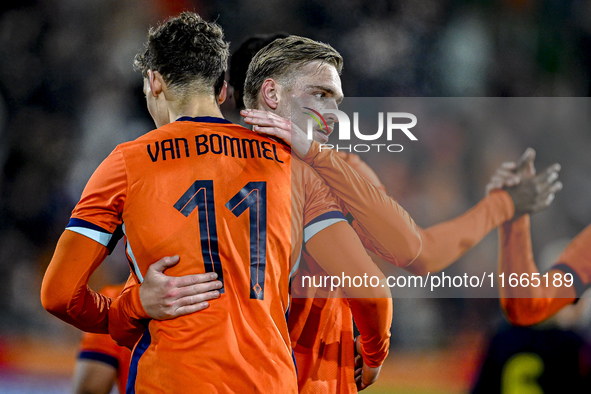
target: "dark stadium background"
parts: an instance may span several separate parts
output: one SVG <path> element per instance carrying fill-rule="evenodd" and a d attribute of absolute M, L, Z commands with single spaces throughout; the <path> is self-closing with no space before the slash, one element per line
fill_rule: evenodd
<path fill-rule="evenodd" d="M 342 78 L 345 95 L 354 97 L 555 96 L 589 96 L 591 85 L 591 2 L 567 0 L 398 0 L 342 0 L 167 1 L 147 0 L 23 0 L 2 2 L 0 18 L 0 389 L 3 393 L 58 393 L 67 390 L 80 333 L 45 312 L 38 301 L 41 279 L 57 241 L 89 175 L 118 143 L 135 138 L 154 127 L 144 105 L 141 76 L 132 70 L 132 58 L 141 47 L 148 27 L 182 10 L 193 10 L 222 24 L 233 51 L 248 35 L 283 31 L 330 43 L 344 55 L 345 66 Z M 587 163 L 591 132 L 582 135 L 558 128 L 553 135 L 489 129 L 485 123 L 479 130 L 466 130 L 449 123 L 445 141 L 424 141 L 423 155 L 409 157 L 393 155 L 371 161 L 390 194 L 396 197 L 422 227 L 458 216 L 482 198 L 486 182 L 498 163 L 516 159 L 528 145 L 538 150 L 538 169 L 559 160 L 566 189 L 560 194 L 551 209 L 533 218 L 533 242 L 538 260 L 551 255 L 591 221 L 591 172 L 580 163 Z M 378 382 L 367 393 L 400 392 L 453 393 L 469 391 L 488 339 L 504 321 L 497 300 L 460 297 L 445 299 L 395 299 L 391 353 Z M 475 263 L 495 268 L 497 254 L 497 238 L 494 232 L 455 266 L 456 273 Z M 128 265 L 117 250 L 92 278 L 92 288 L 125 279 Z M 589 334 L 589 319 L 579 322 L 583 336 Z"/>

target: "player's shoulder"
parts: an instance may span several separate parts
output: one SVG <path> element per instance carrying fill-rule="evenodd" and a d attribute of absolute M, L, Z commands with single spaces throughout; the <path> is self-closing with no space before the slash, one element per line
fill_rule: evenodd
<path fill-rule="evenodd" d="M 316 172 L 311 166 L 295 156 L 294 156 L 291 163 L 292 167 L 292 172 L 295 176 L 295 174 L 301 174 L 305 178 L 317 178 L 320 176 Z"/>

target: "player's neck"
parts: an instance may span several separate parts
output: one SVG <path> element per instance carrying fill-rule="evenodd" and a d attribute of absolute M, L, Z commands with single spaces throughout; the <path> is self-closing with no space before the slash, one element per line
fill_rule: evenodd
<path fill-rule="evenodd" d="M 209 96 L 207 97 L 198 97 L 186 104 L 181 106 L 171 106 L 169 110 L 170 120 L 173 121 L 183 116 L 192 117 L 202 117 L 206 116 L 223 118 L 223 116 L 215 98 Z"/>

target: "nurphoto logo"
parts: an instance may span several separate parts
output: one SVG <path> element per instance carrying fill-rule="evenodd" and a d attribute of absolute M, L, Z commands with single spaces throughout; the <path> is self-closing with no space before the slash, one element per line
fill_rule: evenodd
<path fill-rule="evenodd" d="M 389 152 L 401 152 L 403 148 L 402 144 L 387 143 L 374 143 L 342 144 L 339 142 L 351 141 L 351 122 L 349 117 L 345 112 L 335 109 L 324 109 L 317 111 L 308 107 L 303 107 L 307 112 L 302 112 L 310 117 L 307 123 L 307 135 L 309 140 L 313 139 L 314 128 L 319 128 L 325 131 L 329 131 L 329 125 L 324 115 L 331 114 L 331 123 L 338 122 L 338 139 L 339 143 L 335 144 L 322 143 L 319 149 L 335 149 L 338 151 L 361 152 L 378 151 L 385 150 Z M 378 112 L 378 130 L 372 134 L 366 133 L 361 133 L 359 125 L 359 112 L 353 112 L 353 132 L 355 137 L 362 141 L 376 141 L 381 138 L 385 130 L 387 142 L 391 142 L 395 133 L 403 133 L 409 140 L 414 141 L 418 140 L 414 134 L 409 130 L 417 125 L 417 117 L 411 113 L 403 112 Z"/>

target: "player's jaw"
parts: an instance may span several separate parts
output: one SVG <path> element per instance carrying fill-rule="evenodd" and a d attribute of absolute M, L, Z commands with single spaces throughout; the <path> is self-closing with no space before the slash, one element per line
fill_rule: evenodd
<path fill-rule="evenodd" d="M 333 126 L 328 126 L 328 128 L 324 127 L 320 128 L 314 128 L 314 131 L 313 136 L 314 140 L 320 143 L 324 143 L 328 142 L 330 134 L 331 134 L 333 130 Z"/>

